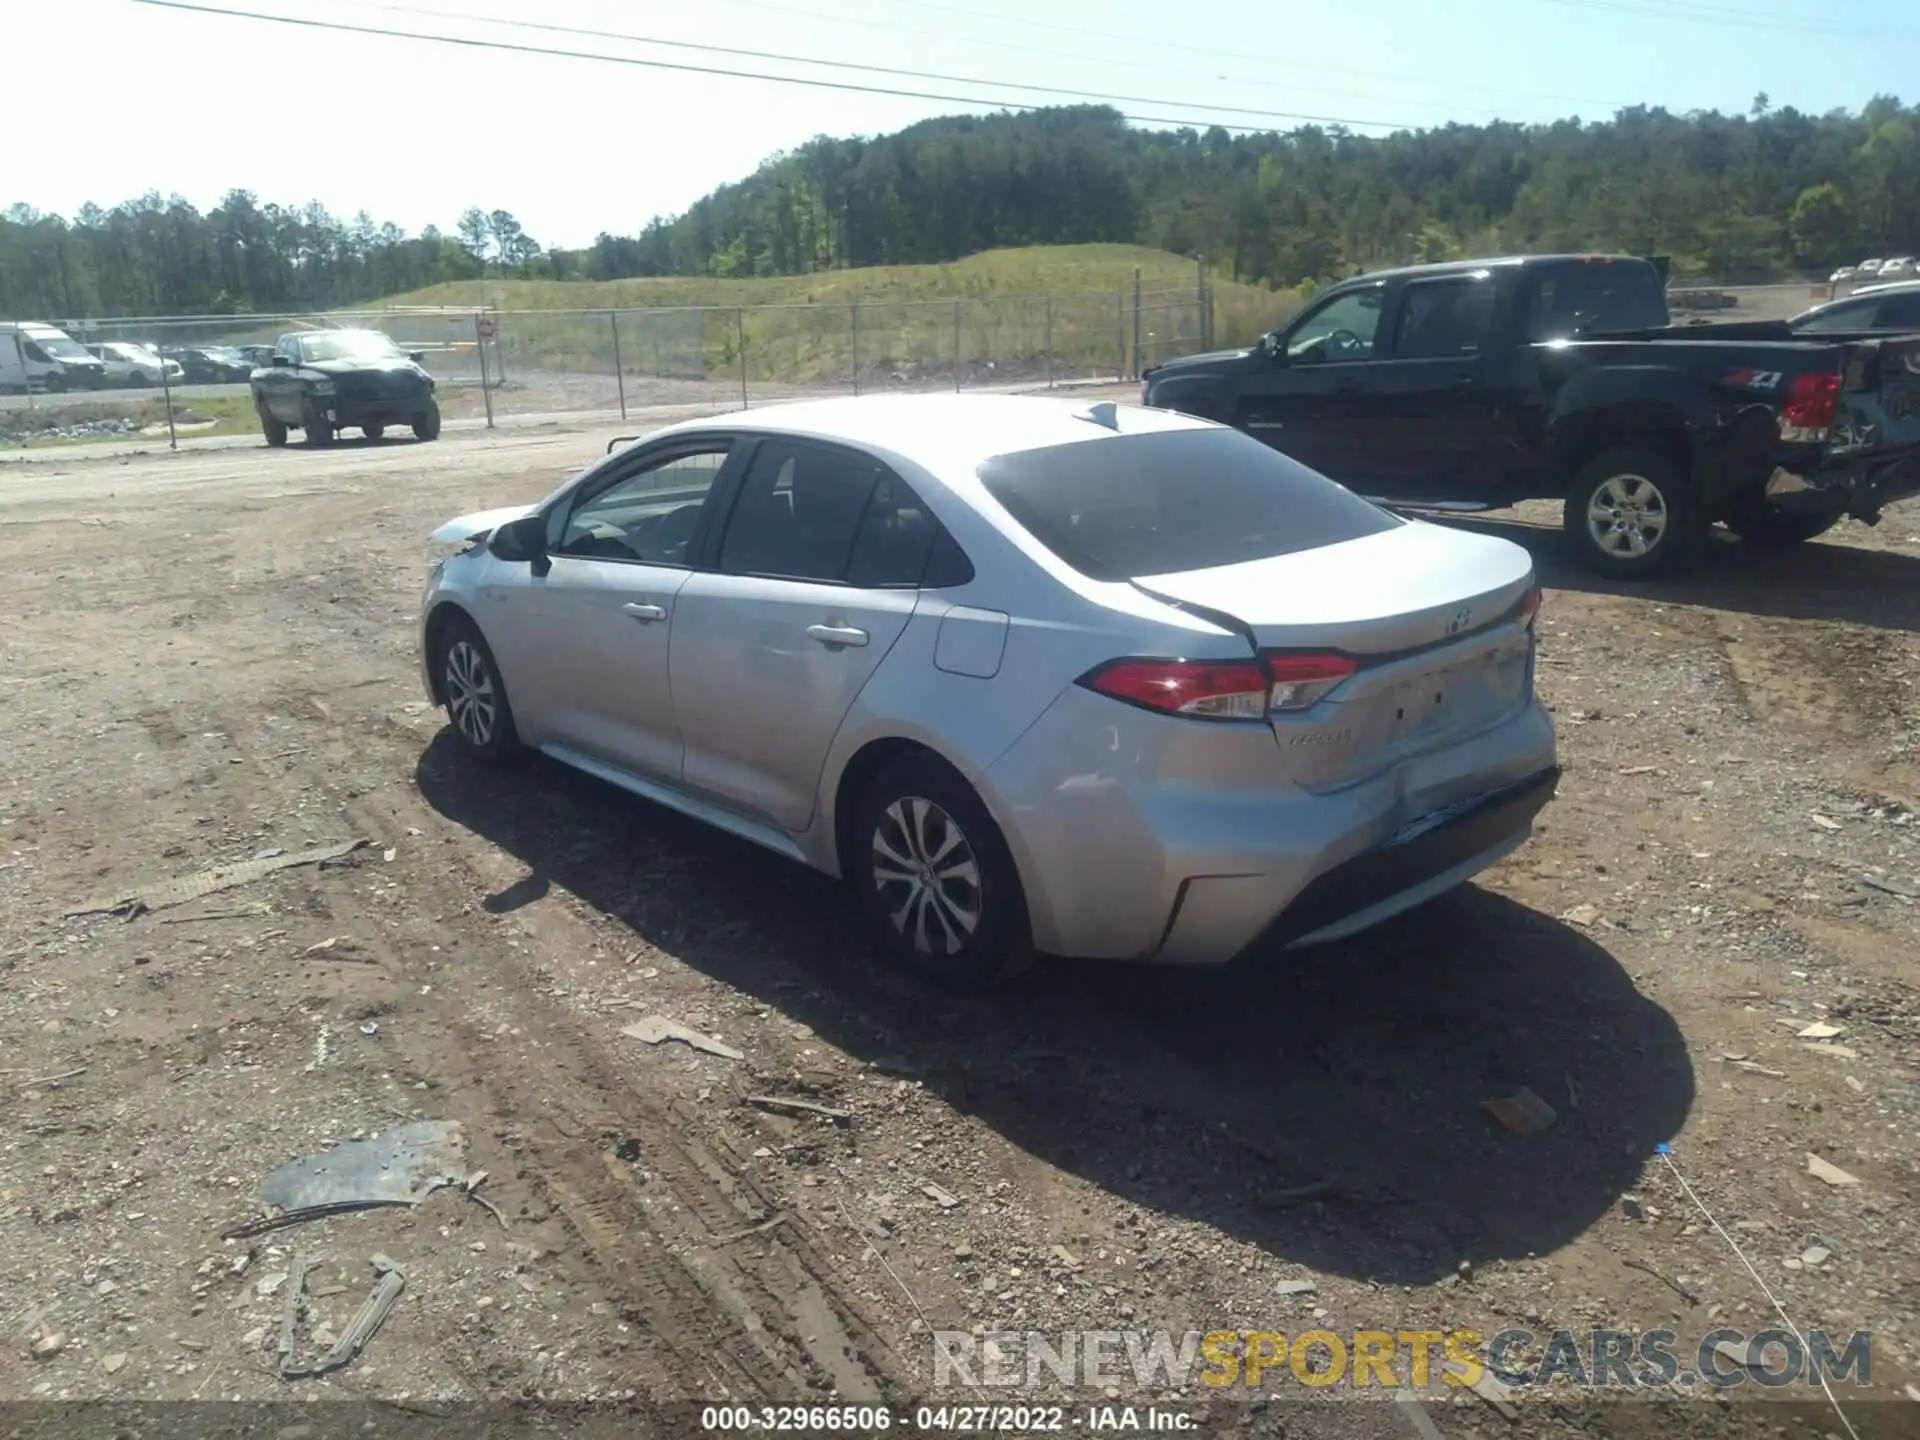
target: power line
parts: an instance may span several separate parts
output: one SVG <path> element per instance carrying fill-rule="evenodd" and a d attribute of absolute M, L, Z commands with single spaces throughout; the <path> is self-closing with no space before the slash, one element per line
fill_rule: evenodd
<path fill-rule="evenodd" d="M 174 11 L 258 21 L 313 30 L 422 41 L 481 50 L 590 61 L 709 76 L 751 80 L 843 92 L 1015 110 L 1037 110 L 1044 106 L 1004 99 L 940 93 L 701 65 L 632 56 L 612 55 L 467 36 L 448 35 L 211 6 L 184 0 L 131 0 L 137 4 Z M 1202 129 L 1213 128 L 1248 134 L 1272 133 L 1273 127 L 1229 124 L 1202 119 L 1126 114 L 1120 117 L 1133 123 Z M 1285 117 L 1338 125 L 1396 129 L 1394 122 L 1303 116 Z M 972 84 L 999 85 L 992 81 L 959 81 Z M 794 57 L 777 57 L 799 63 L 813 63 Z M 1035 88 L 1007 85 L 1003 88 Z"/>
<path fill-rule="evenodd" d="M 853 17 L 828 14 L 767 0 L 733 0 L 739 4 L 831 23 L 869 26 L 966 45 L 1138 71 L 1150 71 L 1163 78 L 1182 78 L 1268 87 L 1274 82 L 1224 74 L 1202 76 L 1193 71 L 1170 71 L 1164 64 L 1135 61 L 948 34 Z M 658 45 L 752 56 L 759 52 L 730 50 L 722 47 L 540 22 L 510 19 L 363 0 L 345 0 L 362 8 L 505 27 L 604 38 L 618 38 Z M 806 64 L 945 79 L 916 72 L 850 62 L 781 56 Z M 1454 106 L 1456 112 L 1500 118 L 1504 112 L 1484 107 Z M 1351 100 L 1383 100 L 1384 96 L 1345 92 Z M 1046 89 L 999 81 L 981 82 L 1011 88 Z M 1301 86 L 1311 94 L 1326 87 Z M 1261 115 L 1275 112 L 1248 110 L 1242 113 Z M 1235 109 L 1211 105 L 1212 109 Z"/>
<path fill-rule="evenodd" d="M 1566 7 L 1652 17 L 1672 21 L 1722 28 L 1760 29 L 1813 34 L 1854 34 L 1859 32 L 1849 27 L 1818 19 L 1744 10 L 1716 5 L 1691 3 L 1673 4 L 1638 4 L 1625 0 L 1541 0 Z M 1912 39 L 1912 32 L 1875 30 L 1872 38 Z"/>
<path fill-rule="evenodd" d="M 807 65 L 963 85 L 984 85 L 1081 100 L 1098 100 L 1129 104 L 1180 106 L 1191 102 L 1139 96 L 1110 94 L 1043 85 L 984 79 L 879 65 L 807 57 L 542 22 L 491 18 L 462 12 L 383 3 L 378 0 L 348 0 L 361 7 L 391 13 L 498 26 L 578 37 L 613 40 L 760 60 Z M 1410 122 L 1358 121 L 1318 115 L 1226 105 L 1204 104 L 1203 109 L 1258 118 L 1402 129 L 1417 128 Z"/>
<path fill-rule="evenodd" d="M 1137 61 L 958 34 L 861 16 L 844 15 L 771 0 L 729 0 L 734 5 L 801 17 L 811 22 L 879 30 L 977 47 L 1096 65 L 1153 72 L 1161 74 L 1193 72 L 1168 72 L 1164 63 Z M 1619 108 L 1634 103 L 1625 100 L 1546 93 L 1508 87 L 1480 85 L 1457 87 L 1450 88 L 1572 104 L 1587 103 Z M 1358 75 L 1405 85 L 1436 87 L 1433 78 L 1336 66 L 1315 67 L 1329 74 Z M 1146 44 L 1159 49 L 1169 48 L 1157 37 L 1087 29 L 1070 33 Z M 1251 58 L 1245 53 L 1182 45 L 1171 47 L 1212 59 L 1230 59 L 1244 62 Z M 1504 113 L 1496 109 L 1454 106 L 1455 110 L 1498 118 Z M 1011 17 L 940 7 L 1000 23 Z M 1206 78 L 1250 84 L 1271 83 L 1218 74 Z M 1350 98 L 1375 100 L 1384 97 L 1354 93 Z M 1300 87 L 1324 92 L 1327 87 Z"/>
<path fill-rule="evenodd" d="M 1246 53 L 1165 40 L 1160 37 L 1069 25 L 995 12 L 977 10 L 936 0 L 895 0 L 895 3 L 1005 24 L 1078 36 L 1130 41 L 1152 45 L 1159 50 L 1168 50 L 1212 58 L 1246 60 Z M 1488 93 L 1504 93 L 1535 99 L 1622 106 L 1632 102 L 1593 96 L 1576 96 L 1502 87 L 1479 86 Z M 1400 83 L 1430 83 L 1421 77 L 1344 67 L 1344 73 L 1368 76 Z M 767 0 L 735 0 L 735 3 L 764 5 Z M 836 17 L 817 15 L 813 18 L 831 19 Z M 767 4 L 766 8 L 789 8 Z"/>

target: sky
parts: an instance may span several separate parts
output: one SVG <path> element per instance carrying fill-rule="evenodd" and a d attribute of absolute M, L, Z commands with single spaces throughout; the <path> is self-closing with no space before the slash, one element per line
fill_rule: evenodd
<path fill-rule="evenodd" d="M 288 206 L 318 200 L 337 214 L 449 230 L 467 206 L 509 210 L 542 245 L 585 246 L 601 231 L 627 234 L 818 134 L 880 134 L 931 116 L 1110 97 L 1117 110 L 1150 121 L 1288 129 L 1309 119 L 1371 133 L 1460 122 L 1602 119 L 1627 104 L 1745 112 L 1757 93 L 1815 114 L 1913 88 L 1920 22 L 1870 0 L 1216 0 L 1200 5 L 1154 0 L 772 0 L 192 0 L 208 7 L 607 56 L 569 59 L 160 8 L 139 0 L 5 0 L 9 83 L 0 124 L 24 127 L 0 146 L 0 201 L 70 216 L 88 200 L 106 207 L 153 189 L 208 209 L 235 186 Z M 920 92 L 937 98 L 871 94 L 616 63 L 614 57 Z"/>

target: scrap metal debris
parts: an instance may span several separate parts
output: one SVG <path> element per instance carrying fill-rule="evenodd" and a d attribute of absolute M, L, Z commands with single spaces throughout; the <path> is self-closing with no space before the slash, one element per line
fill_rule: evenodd
<path fill-rule="evenodd" d="M 1816 1155 L 1809 1154 L 1807 1158 L 1807 1169 L 1809 1174 L 1836 1188 L 1856 1186 L 1861 1183 L 1858 1178 Z"/>
<path fill-rule="evenodd" d="M 1508 1130 L 1519 1135 L 1531 1135 L 1552 1126 L 1557 1121 L 1557 1115 L 1550 1105 L 1529 1088 L 1522 1086 L 1509 1096 L 1483 1101 L 1482 1108 L 1492 1115 Z"/>
<path fill-rule="evenodd" d="M 297 1365 L 290 1362 L 294 1325 L 283 1319 L 280 1376 L 288 1380 L 317 1377 L 345 1367 L 353 1361 L 378 1331 L 404 1288 L 405 1275 L 392 1259 L 383 1254 L 376 1254 L 370 1259 L 379 1281 L 375 1289 L 328 1353 L 314 1362 Z M 288 1316 L 297 1317 L 300 1306 L 297 1290 L 289 1303 Z"/>
<path fill-rule="evenodd" d="M 283 1310 L 281 1329 L 277 1346 L 282 1374 L 291 1362 L 298 1324 L 305 1302 L 305 1288 L 307 1275 L 319 1263 L 314 1258 L 298 1257 L 289 1276 L 291 1280 Z M 272 1294 L 270 1290 L 262 1293 Z"/>
<path fill-rule="evenodd" d="M 852 1120 L 852 1111 L 800 1099 L 769 1095 L 750 1095 L 746 1097 L 747 1103 L 766 1110 L 803 1112 L 823 1116 L 841 1124 Z"/>
<path fill-rule="evenodd" d="M 932 1182 L 924 1182 L 921 1188 L 923 1193 L 932 1199 L 944 1209 L 951 1209 L 963 1203 L 960 1197 Z"/>
<path fill-rule="evenodd" d="M 425 1121 L 394 1127 L 376 1139 L 348 1142 L 318 1154 L 288 1162 L 270 1175 L 262 1187 L 262 1197 L 282 1214 L 244 1222 L 221 1233 L 223 1238 L 245 1238 L 313 1219 L 375 1207 L 418 1204 L 438 1188 L 467 1184 L 470 1173 L 465 1163 L 466 1140 L 459 1122 Z"/>
<path fill-rule="evenodd" d="M 490 1200 L 478 1193 L 479 1187 L 488 1179 L 488 1171 L 480 1170 L 468 1176 L 463 1183 L 463 1189 L 468 1198 L 483 1207 L 497 1220 L 503 1231 L 509 1231 L 510 1227 L 504 1213 Z"/>
<path fill-rule="evenodd" d="M 703 1034 L 672 1018 L 658 1015 L 648 1015 L 622 1029 L 620 1033 L 653 1046 L 673 1040 L 694 1049 L 730 1060 L 745 1059 L 743 1052 L 715 1038 Z"/>
<path fill-rule="evenodd" d="M 366 839 L 353 839 L 294 853 L 218 866 L 184 877 L 99 894 L 64 914 L 69 918 L 93 914 L 120 914 L 130 919 L 146 912 L 175 907 L 217 892 L 249 884 L 286 869 L 335 861 L 372 843 Z"/>

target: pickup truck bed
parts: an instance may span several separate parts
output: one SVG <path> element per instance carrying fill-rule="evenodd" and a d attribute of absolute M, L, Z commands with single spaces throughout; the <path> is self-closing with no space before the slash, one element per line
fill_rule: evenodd
<path fill-rule="evenodd" d="M 1361 277 L 1333 288 L 1255 348 L 1169 362 L 1144 376 L 1143 401 L 1236 425 L 1370 498 L 1411 509 L 1483 509 L 1532 498 L 1564 498 L 1567 534 L 1587 563 L 1610 574 L 1645 574 L 1683 567 L 1716 521 L 1761 545 L 1810 539 L 1849 513 L 1872 524 L 1884 505 L 1920 491 L 1920 335 L 1798 338 L 1781 322 L 1672 327 L 1658 273 L 1642 260 L 1561 256 L 1463 263 Z"/>

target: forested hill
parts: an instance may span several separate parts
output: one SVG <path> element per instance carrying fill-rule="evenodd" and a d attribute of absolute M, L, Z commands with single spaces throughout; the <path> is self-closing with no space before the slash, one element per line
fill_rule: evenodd
<path fill-rule="evenodd" d="M 1466 125 L 1373 138 L 1313 128 L 1280 134 L 1137 130 L 1101 107 L 931 120 L 877 139 L 818 138 L 630 236 L 607 232 L 585 251 L 545 250 L 508 211 L 469 209 L 452 232 L 409 236 L 364 214 L 343 221 L 317 205 L 283 207 L 235 190 L 210 212 L 152 194 L 109 211 L 90 206 L 69 220 L 16 205 L 0 216 L 0 318 L 309 308 L 344 305 L 485 273 L 563 279 L 702 274 L 741 277 L 948 260 L 997 247 L 1102 241 L 1136 243 L 1207 258 L 1224 277 L 1287 287 L 1379 263 L 1493 252 L 1602 249 L 1673 256 L 1677 270 L 1734 281 L 1920 250 L 1920 110 L 1878 97 L 1858 113 L 1772 110 L 1762 95 L 1743 117 L 1634 108 L 1603 122 Z"/>

